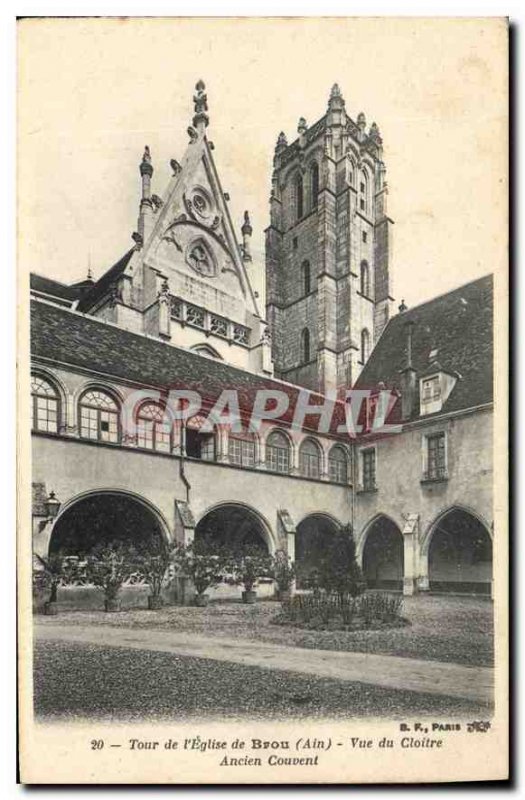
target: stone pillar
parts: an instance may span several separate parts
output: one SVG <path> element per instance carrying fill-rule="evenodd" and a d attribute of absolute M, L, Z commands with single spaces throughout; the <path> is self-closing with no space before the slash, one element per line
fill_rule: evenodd
<path fill-rule="evenodd" d="M 219 424 L 216 428 L 216 438 L 217 462 L 222 463 L 229 463 L 229 426 L 224 424 Z"/>
<path fill-rule="evenodd" d="M 419 515 L 412 513 L 404 515 L 406 521 L 403 529 L 404 551 L 404 565 L 403 588 L 403 594 L 407 596 L 414 595 L 417 591 L 417 581 L 418 573 L 417 569 L 418 561 L 418 529 Z"/>
<path fill-rule="evenodd" d="M 295 524 L 289 513 L 286 509 L 279 509 L 277 515 L 278 539 L 282 544 L 282 548 L 293 563 L 295 560 L 295 541 L 296 529 Z M 290 587 L 291 594 L 294 594 L 296 590 L 296 583 L 294 580 Z"/>
<path fill-rule="evenodd" d="M 428 592 L 430 588 L 429 581 L 429 570 L 428 559 L 429 561 L 428 550 L 424 553 L 420 547 L 419 558 L 419 565 L 417 583 L 418 592 Z"/>
<path fill-rule="evenodd" d="M 187 502 L 179 500 L 175 500 L 175 525 L 174 532 L 176 541 L 181 544 L 188 545 L 194 540 L 195 530 L 195 522 L 193 514 L 190 507 Z M 173 602 L 177 605 L 189 605 L 191 602 L 195 593 L 195 589 L 193 583 L 186 575 L 174 575 L 173 582 Z"/>

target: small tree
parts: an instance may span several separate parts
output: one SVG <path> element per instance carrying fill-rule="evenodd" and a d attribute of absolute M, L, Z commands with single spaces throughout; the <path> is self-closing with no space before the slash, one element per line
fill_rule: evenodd
<path fill-rule="evenodd" d="M 150 592 L 148 599 L 148 605 L 150 609 L 157 609 L 161 607 L 162 603 L 161 592 L 163 587 L 167 581 L 168 571 L 171 561 L 169 550 L 165 548 L 158 552 L 146 552 L 138 554 L 135 560 L 135 566 L 142 579 L 149 586 Z"/>
<path fill-rule="evenodd" d="M 172 560 L 181 573 L 190 578 L 196 589 L 196 604 L 205 605 L 205 594 L 208 589 L 217 587 L 223 581 L 227 562 L 227 558 L 223 548 L 214 545 L 207 540 L 197 540 L 186 545 L 182 544 L 176 545 L 173 551 Z"/>
<path fill-rule="evenodd" d="M 295 566 L 289 557 L 282 551 L 278 551 L 275 555 L 272 560 L 271 574 L 275 581 L 276 581 L 279 593 L 284 593 L 289 592 L 291 586 L 296 576 Z"/>
<path fill-rule="evenodd" d="M 35 556 L 38 567 L 34 569 L 33 576 L 33 583 L 37 591 L 43 591 L 48 590 L 49 594 L 48 598 L 44 605 L 49 614 L 50 612 L 49 606 L 57 601 L 58 586 L 63 585 L 67 582 L 67 574 L 64 562 L 64 557 L 60 554 L 55 554 L 45 557 L 35 554 Z"/>
<path fill-rule="evenodd" d="M 254 601 L 255 595 L 253 588 L 258 579 L 262 577 L 273 577 L 272 572 L 272 559 L 259 548 L 253 546 L 249 546 L 244 549 L 235 551 L 232 555 L 228 570 L 231 576 L 226 580 L 231 584 L 244 586 L 243 601 L 248 602 Z"/>
<path fill-rule="evenodd" d="M 123 584 L 134 570 L 137 560 L 137 554 L 131 546 L 118 542 L 114 543 L 101 545 L 95 548 L 88 554 L 86 562 L 86 570 L 89 581 L 104 591 L 106 611 L 116 611 L 121 609 L 118 596 Z"/>
<path fill-rule="evenodd" d="M 366 585 L 356 557 L 355 543 L 350 526 L 346 526 L 333 536 L 327 547 L 326 553 L 320 564 L 319 575 L 319 586 L 328 593 L 336 593 L 342 602 L 349 596 L 355 597 L 363 592 Z"/>

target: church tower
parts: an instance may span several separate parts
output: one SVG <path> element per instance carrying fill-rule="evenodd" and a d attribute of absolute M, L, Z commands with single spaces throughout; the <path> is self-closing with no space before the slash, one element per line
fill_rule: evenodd
<path fill-rule="evenodd" d="M 304 117 L 298 123 L 298 137 L 289 145 L 284 132 L 279 135 L 275 150 L 270 203 L 270 224 L 266 231 L 266 293 L 267 317 L 271 332 L 275 373 L 284 380 L 323 392 L 343 391 L 353 385 L 389 318 L 392 302 L 389 268 L 392 220 L 387 216 L 387 189 L 380 132 L 375 122 L 367 129 L 365 114 L 359 113 L 355 122 L 347 113 L 339 87 L 336 83 L 331 91 L 326 114 L 309 128 Z"/>

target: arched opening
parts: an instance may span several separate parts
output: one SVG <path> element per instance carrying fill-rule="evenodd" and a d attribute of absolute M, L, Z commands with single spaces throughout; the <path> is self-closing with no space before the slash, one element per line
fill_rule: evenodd
<path fill-rule="evenodd" d="M 143 448 L 166 453 L 170 453 L 172 445 L 172 420 L 169 411 L 164 407 L 158 403 L 153 401 L 146 401 L 140 405 L 137 411 L 137 445 Z"/>
<path fill-rule="evenodd" d="M 370 293 L 369 274 L 369 269 L 367 261 L 363 260 L 360 266 L 360 291 L 363 296 L 369 297 Z"/>
<path fill-rule="evenodd" d="M 299 220 L 303 217 L 304 209 L 303 177 L 300 174 L 296 179 L 295 184 L 296 210 L 297 220 Z"/>
<path fill-rule="evenodd" d="M 266 442 L 266 465 L 268 470 L 284 474 L 288 474 L 290 470 L 290 442 L 286 435 L 279 431 L 273 431 L 268 436 Z"/>
<path fill-rule="evenodd" d="M 317 208 L 318 204 L 319 182 L 319 167 L 316 161 L 311 165 L 310 172 L 311 202 L 311 206 L 312 210 Z"/>
<path fill-rule="evenodd" d="M 330 449 L 328 461 L 330 482 L 345 484 L 348 483 L 348 458 L 345 449 L 339 445 L 335 445 Z"/>
<path fill-rule="evenodd" d="M 367 362 L 370 352 L 370 337 L 369 333 L 367 329 L 363 329 L 361 333 L 361 363 L 364 364 Z"/>
<path fill-rule="evenodd" d="M 112 394 L 105 390 L 96 388 L 91 388 L 84 392 L 79 401 L 80 436 L 84 438 L 106 442 L 118 443 L 120 439 L 120 406 Z"/>
<path fill-rule="evenodd" d="M 327 543 L 340 528 L 339 524 L 330 517 L 322 514 L 311 514 L 303 519 L 297 526 L 295 540 L 295 560 L 297 576 L 297 587 L 301 589 L 310 588 L 312 581 L 312 573 L 318 568 L 326 550 Z"/>
<path fill-rule="evenodd" d="M 208 461 L 214 461 L 216 456 L 215 439 L 214 433 L 202 430 L 207 418 L 197 415 L 187 420 L 184 431 L 185 435 L 185 452 L 188 457 Z"/>
<path fill-rule="evenodd" d="M 165 531 L 159 518 L 149 506 L 133 496 L 115 491 L 91 493 L 68 505 L 58 517 L 54 525 L 49 547 L 50 554 L 59 553 L 70 556 L 76 555 L 84 556 L 92 551 L 95 547 L 119 543 L 129 545 L 139 552 L 160 552 L 165 542 Z"/>
<path fill-rule="evenodd" d="M 37 374 L 31 374 L 32 421 L 32 426 L 34 430 L 38 430 L 46 432 L 57 433 L 59 429 L 60 403 L 60 396 L 58 391 L 54 384 L 44 376 Z"/>
<path fill-rule="evenodd" d="M 363 573 L 369 588 L 374 588 L 402 590 L 403 586 L 404 566 L 404 546 L 402 533 L 396 524 L 386 516 L 379 516 L 371 525 L 368 530 L 363 552 Z"/>
<path fill-rule="evenodd" d="M 302 476 L 319 479 L 321 472 L 322 458 L 321 449 L 317 442 L 311 439 L 307 439 L 300 444 L 299 453 L 299 469 Z"/>
<path fill-rule="evenodd" d="M 216 349 L 209 345 L 205 344 L 199 344 L 191 347 L 190 350 L 199 354 L 206 357 L 211 358 L 218 360 L 223 360 L 221 356 Z"/>
<path fill-rule="evenodd" d="M 301 266 L 301 274 L 303 294 L 308 295 L 311 291 L 311 275 L 310 264 L 308 261 L 304 261 Z"/>
<path fill-rule="evenodd" d="M 266 525 L 256 511 L 245 506 L 232 503 L 220 505 L 206 513 L 195 528 L 195 541 L 204 540 L 213 545 L 235 552 L 242 551 L 247 549 L 259 551 L 263 554 L 269 554 L 271 540 Z"/>
<path fill-rule="evenodd" d="M 311 354 L 310 347 L 310 335 L 309 331 L 306 327 L 301 334 L 301 347 L 302 363 L 309 363 Z"/>
<path fill-rule="evenodd" d="M 430 591 L 485 594 L 491 594 L 492 568 L 492 543 L 491 538 L 484 524 L 472 514 L 462 509 L 451 509 L 439 518 L 430 531 L 429 554 L 429 581 Z"/>

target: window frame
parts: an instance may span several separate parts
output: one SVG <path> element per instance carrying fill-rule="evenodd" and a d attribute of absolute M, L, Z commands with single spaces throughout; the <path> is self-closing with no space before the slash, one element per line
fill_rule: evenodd
<path fill-rule="evenodd" d="M 280 474 L 290 474 L 292 465 L 292 445 L 287 435 L 282 430 L 276 429 L 272 429 L 266 438 L 265 447 L 265 464 L 268 471 L 274 472 Z M 286 443 L 283 445 L 271 445 L 271 438 L 278 435 Z M 286 469 L 281 469 L 279 455 L 285 453 L 287 457 L 283 459 L 283 463 L 286 462 Z M 275 456 L 275 465 L 272 465 L 270 456 Z"/>
<path fill-rule="evenodd" d="M 83 440 L 107 444 L 121 444 L 121 403 L 119 398 L 117 398 L 113 392 L 105 387 L 94 386 L 84 389 L 78 400 L 78 425 L 79 435 Z M 83 409 L 88 409 L 96 412 L 96 427 L 97 433 L 96 437 L 90 436 L 83 432 Z M 110 415 L 116 418 L 116 430 L 115 439 L 104 439 L 102 436 L 102 422 L 106 422 L 101 417 L 103 413 Z M 86 403 L 84 398 L 91 393 L 98 393 L 110 399 L 117 410 L 106 409 L 93 404 Z M 88 431 L 92 427 L 88 425 Z M 88 421 L 92 418 L 88 416 Z"/>
<path fill-rule="evenodd" d="M 322 448 L 315 439 L 308 437 L 302 441 L 299 447 L 299 472 L 302 477 L 319 480 L 321 478 L 323 466 L 323 459 Z M 304 452 L 304 448 L 309 445 L 312 445 L 316 452 L 312 453 Z"/>
<path fill-rule="evenodd" d="M 349 483 L 349 457 L 344 447 L 338 444 L 334 444 L 330 449 L 328 456 L 328 473 L 330 482 L 345 485 Z M 342 459 L 334 459 L 333 455 L 334 451 L 340 452 L 342 455 Z M 339 476 L 339 466 L 344 463 L 344 476 Z M 333 465 L 337 466 L 335 470 L 333 470 Z"/>
<path fill-rule="evenodd" d="M 366 492 L 372 492 L 377 490 L 377 448 L 374 446 L 360 449 L 361 485 L 361 491 Z M 372 470 L 367 465 L 369 457 L 371 460 Z M 372 480 L 370 480 L 370 475 L 372 476 Z"/>
<path fill-rule="evenodd" d="M 446 430 L 436 430 L 423 435 L 423 482 L 433 482 L 446 481 L 448 478 L 448 438 Z M 437 447 L 431 459 L 431 449 L 432 443 L 440 442 L 442 445 Z"/>
<path fill-rule="evenodd" d="M 137 410 L 135 419 L 136 429 L 136 440 L 137 446 L 150 451 L 171 454 L 173 447 L 173 421 L 167 410 L 167 408 L 154 400 L 144 400 L 139 406 Z M 141 435 L 139 427 L 141 421 L 151 423 L 151 448 L 146 444 L 140 442 Z M 165 426 L 169 426 L 167 433 L 167 449 L 160 448 L 156 445 L 159 434 L 158 428 Z M 162 420 L 155 419 L 152 417 L 145 417 L 143 409 L 148 406 L 157 407 L 162 414 Z M 161 436 L 165 436 L 166 432 L 161 432 Z M 143 436 L 143 438 L 147 441 L 148 436 Z M 167 417 L 170 422 L 165 422 Z"/>
<path fill-rule="evenodd" d="M 46 375 L 35 372 L 31 372 L 30 376 L 31 382 L 31 398 L 32 420 L 31 419 L 32 430 L 44 433 L 57 434 L 60 432 L 61 422 L 61 413 L 62 409 L 61 396 L 60 392 L 54 382 Z M 46 418 L 46 427 L 40 427 L 38 423 L 39 419 L 39 399 L 45 401 Z M 49 386 L 52 394 L 38 392 L 33 389 L 33 381 L 40 381 Z M 49 429 L 49 403 L 51 402 L 55 404 L 54 412 L 56 420 L 56 424 L 55 429 Z"/>

